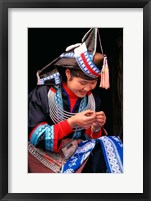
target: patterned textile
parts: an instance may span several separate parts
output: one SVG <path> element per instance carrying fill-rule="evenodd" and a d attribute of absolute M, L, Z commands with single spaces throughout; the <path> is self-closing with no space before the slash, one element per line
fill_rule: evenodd
<path fill-rule="evenodd" d="M 100 77 L 100 73 L 101 73 L 100 69 L 97 67 L 93 61 L 93 55 L 89 54 L 86 47 L 85 48 L 86 51 L 81 53 L 80 55 L 75 55 L 73 52 L 69 53 L 64 53 L 59 56 L 62 58 L 75 58 L 79 66 L 84 73 L 88 76 L 94 78 Z M 83 45 L 85 45 L 84 43 Z"/>
<path fill-rule="evenodd" d="M 50 83 L 48 84 L 53 83 L 56 85 L 60 85 L 61 83 L 60 76 L 59 72 L 56 72 L 50 75 L 43 77 L 45 78 L 40 78 L 39 73 L 38 71 L 37 73 L 38 83 L 36 84 L 41 85 L 43 85 L 47 83 Z"/>
<path fill-rule="evenodd" d="M 46 123 L 42 124 L 40 124 L 35 128 L 31 134 L 30 139 L 30 141 L 35 147 L 41 139 L 42 137 L 45 138 L 45 148 L 50 151 L 53 151 L 53 149 L 54 135 L 53 126 L 51 126 Z"/>
<path fill-rule="evenodd" d="M 79 144 L 77 149 L 74 155 L 71 157 L 69 159 L 66 163 L 62 168 L 62 173 L 74 173 L 84 162 L 88 157 L 95 146 L 95 141 L 93 140 L 89 140 L 82 142 Z"/>
<path fill-rule="evenodd" d="M 108 172 L 113 173 L 122 173 L 123 171 L 123 146 L 121 141 L 119 137 L 111 136 L 101 136 L 103 137 L 99 138 L 100 142 L 101 142 L 104 155 L 106 163 L 108 170 Z"/>
<path fill-rule="evenodd" d="M 99 77 L 101 72 L 97 66 L 95 65 L 88 52 L 87 51 L 83 53 L 79 56 L 77 57 L 76 58 L 77 62 L 79 65 L 81 69 L 84 73 L 90 77 L 95 78 Z"/>
<path fill-rule="evenodd" d="M 74 52 L 71 52 L 67 53 L 63 53 L 59 56 L 62 58 L 69 58 L 67 57 L 71 58 L 75 58 L 75 56 Z"/>
<path fill-rule="evenodd" d="M 107 167 L 107 172 L 110 173 L 123 173 L 123 147 L 122 143 L 119 138 L 120 137 L 110 136 L 103 136 L 99 138 L 98 139 L 102 146 L 105 160 Z M 87 140 L 85 141 L 80 143 L 75 153 L 66 163 L 62 168 L 62 173 L 74 173 L 83 163 L 88 157 L 94 148 L 95 146 L 95 140 Z"/>

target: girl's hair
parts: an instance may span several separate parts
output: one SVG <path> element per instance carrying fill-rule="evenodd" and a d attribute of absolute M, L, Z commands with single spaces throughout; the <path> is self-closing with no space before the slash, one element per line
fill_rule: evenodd
<path fill-rule="evenodd" d="M 73 77 L 77 77 L 87 80 L 96 80 L 99 78 L 92 78 L 88 76 L 81 70 L 68 68 L 70 71 L 71 75 L 71 79 Z M 63 81 L 67 81 L 67 77 L 66 76 L 65 71 L 67 68 L 66 68 L 60 67 L 62 68 L 57 68 L 60 74 L 61 74 L 62 80 Z"/>

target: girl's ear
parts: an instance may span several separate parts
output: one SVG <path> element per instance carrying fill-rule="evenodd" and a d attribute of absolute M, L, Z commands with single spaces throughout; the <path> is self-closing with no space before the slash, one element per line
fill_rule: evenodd
<path fill-rule="evenodd" d="M 68 80 L 70 80 L 71 76 L 70 70 L 68 69 L 66 69 L 65 72 L 67 79 Z"/>

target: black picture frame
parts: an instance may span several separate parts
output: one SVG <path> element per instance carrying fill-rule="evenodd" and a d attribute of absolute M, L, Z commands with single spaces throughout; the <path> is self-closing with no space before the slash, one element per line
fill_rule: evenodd
<path fill-rule="evenodd" d="M 43 1 L 41 0 L 0 0 L 0 48 L 0 106 L 0 130 L 0 169 L 0 196 L 1 200 L 44 200 L 75 200 L 80 201 L 88 199 L 89 200 L 107 200 L 105 201 L 121 199 L 122 200 L 140 200 L 149 201 L 151 198 L 150 188 L 151 186 L 151 175 L 149 170 L 151 169 L 151 150 L 149 144 L 151 142 L 150 133 L 151 129 L 150 128 L 150 117 L 151 111 L 150 107 L 151 95 L 150 91 L 151 87 L 150 75 L 150 71 L 149 67 L 151 63 L 150 57 L 151 39 L 151 0 L 104 0 L 106 1 L 100 0 L 83 0 L 79 1 L 73 0 L 56 0 L 58 1 L 48 0 Z M 88 194 L 84 193 L 80 194 L 81 193 L 56 193 L 39 193 L 38 194 L 32 193 L 8 193 L 8 125 L 9 127 L 8 118 L 8 69 L 8 8 L 143 8 L 143 193 L 107 193 L 109 194 L 101 193 L 92 193 Z"/>

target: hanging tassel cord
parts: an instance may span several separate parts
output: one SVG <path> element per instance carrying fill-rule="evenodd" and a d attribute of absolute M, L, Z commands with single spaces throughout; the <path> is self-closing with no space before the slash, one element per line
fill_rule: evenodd
<path fill-rule="evenodd" d="M 101 73 L 100 87 L 103 88 L 108 89 L 110 87 L 109 78 L 109 69 L 108 65 L 107 56 L 105 55 L 104 54 L 103 65 Z"/>

